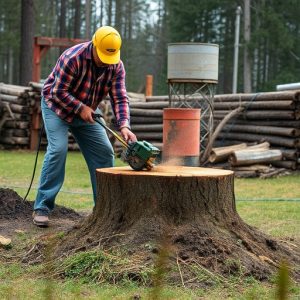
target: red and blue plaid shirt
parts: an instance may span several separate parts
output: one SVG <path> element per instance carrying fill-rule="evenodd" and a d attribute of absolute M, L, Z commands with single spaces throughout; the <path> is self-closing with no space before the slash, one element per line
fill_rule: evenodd
<path fill-rule="evenodd" d="M 114 65 L 109 65 L 100 68 L 96 66 L 92 58 L 92 42 L 81 43 L 66 50 L 59 58 L 52 72 L 45 82 L 42 92 L 42 94 L 49 108 L 57 114 L 61 118 L 71 123 L 75 115 L 81 112 L 83 105 L 86 105 L 95 110 L 98 106 L 101 100 L 110 94 L 112 108 L 116 117 L 117 125 L 119 128 L 124 127 L 129 127 L 129 122 L 130 118 L 129 111 L 129 102 L 126 90 L 125 81 L 125 69 L 122 61 Z"/>

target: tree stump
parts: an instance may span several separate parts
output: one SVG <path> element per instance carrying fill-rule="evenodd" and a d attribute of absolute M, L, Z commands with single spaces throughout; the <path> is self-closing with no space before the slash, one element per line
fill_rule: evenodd
<path fill-rule="evenodd" d="M 73 248 L 85 250 L 101 245 L 104 249 L 119 248 L 126 249 L 127 254 L 131 256 L 137 254 L 146 261 L 153 260 L 162 250 L 162 246 L 169 250 L 168 258 L 176 265 L 181 265 L 179 283 L 186 278 L 191 278 L 196 275 L 187 275 L 194 269 L 187 267 L 197 265 L 211 274 L 218 274 L 223 277 L 227 275 L 252 276 L 261 280 L 266 279 L 278 266 L 282 260 L 299 263 L 299 250 L 290 248 L 276 241 L 243 222 L 236 210 L 234 191 L 234 175 L 232 171 L 215 169 L 175 166 L 157 166 L 151 171 L 134 171 L 127 167 L 97 169 L 97 180 L 98 184 L 97 201 L 92 214 L 80 225 L 78 229 L 70 233 L 65 240 L 62 247 L 64 252 Z M 294 270 L 294 274 L 299 277 L 299 270 Z"/>

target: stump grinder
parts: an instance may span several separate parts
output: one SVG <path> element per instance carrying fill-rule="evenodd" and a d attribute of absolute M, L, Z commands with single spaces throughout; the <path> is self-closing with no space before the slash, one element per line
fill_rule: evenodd
<path fill-rule="evenodd" d="M 122 137 L 106 125 L 102 115 L 100 114 L 94 114 L 93 119 L 103 127 L 117 139 L 124 146 L 125 150 L 122 155 L 122 159 L 130 165 L 133 170 L 139 171 L 145 169 L 150 170 L 154 167 L 154 163 L 156 159 L 160 154 L 160 150 L 147 141 L 141 141 L 131 142 L 127 143 Z"/>

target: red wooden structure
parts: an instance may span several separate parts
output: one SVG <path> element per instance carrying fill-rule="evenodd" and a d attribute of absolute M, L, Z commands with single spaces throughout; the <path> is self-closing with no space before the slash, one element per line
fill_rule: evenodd
<path fill-rule="evenodd" d="M 63 38 L 41 37 L 35 37 L 34 40 L 33 66 L 33 75 L 32 80 L 35 82 L 39 82 L 41 78 L 40 79 L 41 73 L 41 60 L 45 55 L 50 48 L 51 47 L 55 47 L 68 48 L 76 44 L 83 43 L 81 42 L 85 42 L 88 40 L 76 39 Z"/>
<path fill-rule="evenodd" d="M 34 40 L 33 66 L 32 82 L 39 82 L 41 78 L 41 61 L 42 59 L 51 47 L 69 48 L 74 45 L 87 41 L 88 40 L 76 39 L 63 38 L 41 37 L 35 37 Z M 33 110 L 31 124 L 31 128 L 30 149 L 32 150 L 36 149 L 40 127 L 41 119 L 40 108 L 40 104 L 36 102 Z"/>

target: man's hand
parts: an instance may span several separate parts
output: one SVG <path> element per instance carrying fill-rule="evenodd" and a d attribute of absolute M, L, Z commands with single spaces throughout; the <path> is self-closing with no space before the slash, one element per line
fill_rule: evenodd
<path fill-rule="evenodd" d="M 120 129 L 122 137 L 123 137 L 126 142 L 132 141 L 130 142 L 136 142 L 137 140 L 137 139 L 134 133 L 131 132 L 129 128 L 125 127 L 124 127 Z"/>
<path fill-rule="evenodd" d="M 81 119 L 89 123 L 93 123 L 95 122 L 93 118 L 94 110 L 89 107 L 85 105 L 83 105 L 83 109 L 81 111 L 79 115 L 80 115 Z"/>

